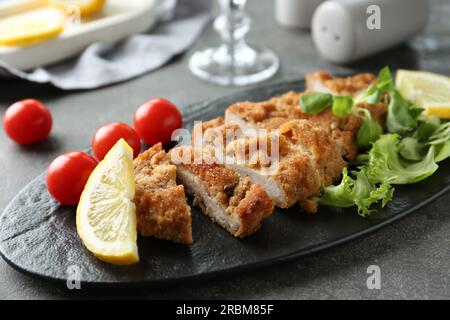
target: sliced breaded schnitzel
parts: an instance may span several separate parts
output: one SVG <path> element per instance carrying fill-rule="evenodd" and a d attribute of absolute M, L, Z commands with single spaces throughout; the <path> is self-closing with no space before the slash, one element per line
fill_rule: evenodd
<path fill-rule="evenodd" d="M 258 102 L 248 102 L 250 101 L 239 102 L 232 105 L 225 111 L 225 123 L 230 124 L 236 124 L 240 126 L 242 130 L 258 128 L 271 129 L 277 129 L 283 123 L 291 119 L 299 119 L 308 118 L 308 115 L 303 112 L 300 106 L 299 93 L 291 91 L 279 97 L 276 97 L 266 101 Z"/>
<path fill-rule="evenodd" d="M 226 165 L 232 168 L 238 172 L 243 176 L 248 176 L 253 182 L 261 184 L 279 208 L 287 208 L 291 207 L 296 203 L 304 199 L 307 199 L 320 192 L 320 177 L 311 157 L 293 147 L 284 137 L 280 137 L 279 161 L 274 165 L 273 169 L 268 171 L 267 165 L 258 162 L 244 161 L 231 162 Z M 240 150 L 248 150 L 250 145 L 255 143 L 259 137 L 239 139 L 227 145 L 226 155 L 239 157 Z M 245 157 L 248 159 L 253 158 L 248 153 Z"/>
<path fill-rule="evenodd" d="M 170 162 L 170 158 L 163 149 L 161 144 L 157 144 L 137 157 L 134 161 L 134 165 L 136 177 L 136 193 L 135 198 L 138 232 L 143 236 L 150 236 L 179 243 L 183 243 L 188 244 L 192 243 L 192 233 L 191 210 L 187 203 L 183 186 L 176 183 L 177 168 Z"/>
<path fill-rule="evenodd" d="M 358 148 L 356 140 L 356 135 L 363 121 L 361 117 L 352 115 L 344 117 L 337 117 L 328 109 L 316 115 L 309 115 L 303 112 L 300 106 L 300 94 L 296 92 L 289 92 L 281 96 L 264 102 L 245 102 L 237 103 L 229 107 L 225 113 L 225 123 L 238 125 L 244 130 L 261 128 L 266 129 L 277 129 L 286 122 L 297 119 L 309 120 L 316 125 L 331 130 L 331 134 L 340 146 L 342 155 L 349 159 L 354 159 L 357 154 Z"/>
<path fill-rule="evenodd" d="M 308 206 L 303 205 L 312 197 L 319 193 L 321 185 L 329 185 L 337 180 L 346 164 L 341 155 L 339 147 L 335 140 L 331 137 L 330 131 L 320 126 L 316 126 L 307 120 L 290 120 L 282 125 L 277 134 L 278 144 L 277 149 L 279 153 L 277 159 L 271 158 L 275 163 L 263 162 L 264 158 L 258 151 L 250 155 L 250 145 L 257 145 L 269 159 L 273 152 L 270 138 L 266 136 L 243 137 L 242 132 L 235 135 L 236 139 L 223 144 L 226 150 L 225 154 L 235 160 L 227 162 L 226 166 L 232 168 L 244 176 L 248 176 L 253 182 L 261 184 L 278 207 L 288 208 L 299 202 L 306 211 L 314 211 L 308 203 Z M 196 134 L 203 133 L 204 145 L 208 146 L 209 141 L 214 142 L 218 139 L 226 139 L 226 131 L 231 129 L 240 130 L 236 126 L 224 124 L 220 117 L 202 124 L 202 128 L 196 126 Z M 267 169 L 274 164 L 270 171 Z M 240 161 L 242 157 L 245 161 Z"/>
<path fill-rule="evenodd" d="M 335 77 L 326 72 L 319 71 L 317 72 L 309 73 L 306 77 L 306 90 L 310 91 L 328 93 L 335 95 L 343 95 L 355 97 L 364 90 L 376 81 L 376 76 L 370 73 L 363 73 L 343 78 Z"/>
<path fill-rule="evenodd" d="M 177 164 L 177 175 L 180 182 L 185 186 L 188 193 L 194 196 L 194 204 L 201 208 L 204 213 L 236 237 L 244 237 L 250 235 L 256 231 L 261 227 L 261 221 L 270 215 L 273 211 L 274 204 L 272 200 L 265 191 L 259 184 L 253 184 L 250 179 L 241 177 L 237 172 L 218 163 L 209 157 L 212 153 L 207 153 L 208 161 L 204 160 L 196 163 L 193 158 L 198 156 L 201 160 L 206 149 L 196 149 L 192 147 L 182 147 L 171 150 L 171 154 L 176 153 L 179 160 L 185 156 L 189 161 Z"/>
<path fill-rule="evenodd" d="M 324 127 L 331 130 L 331 134 L 341 147 L 342 154 L 348 159 L 352 160 L 356 157 L 358 150 L 356 135 L 363 122 L 363 116 L 351 115 L 343 117 L 336 117 L 330 109 L 314 115 L 309 115 L 303 112 L 300 106 L 300 98 L 303 93 L 299 93 L 291 91 L 281 96 L 262 102 L 242 102 L 231 105 L 225 112 L 225 123 L 239 125 L 243 130 L 260 128 L 271 129 L 276 129 L 289 120 L 298 119 L 304 119 L 313 122 L 315 125 Z M 382 103 L 376 104 L 360 103 L 357 107 L 368 109 L 374 118 L 384 126 L 387 110 L 386 105 Z M 356 88 L 363 88 L 362 84 L 356 86 Z M 347 88 L 346 91 L 341 91 L 342 94 L 351 89 Z"/>

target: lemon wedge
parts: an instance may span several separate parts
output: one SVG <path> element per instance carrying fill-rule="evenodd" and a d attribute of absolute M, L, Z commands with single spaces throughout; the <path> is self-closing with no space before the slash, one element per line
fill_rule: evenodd
<path fill-rule="evenodd" d="M 450 119 L 450 77 L 429 72 L 418 71 L 398 70 L 396 76 L 396 86 L 405 99 L 409 100 L 419 106 L 425 109 L 425 114 L 430 115 L 434 115 L 442 119 Z"/>
<path fill-rule="evenodd" d="M 42 8 L 15 15 L 0 20 L 0 46 L 24 46 L 33 44 L 56 37 L 64 30 L 65 14 L 59 10 L 52 8 Z"/>
<path fill-rule="evenodd" d="M 85 246 L 99 259 L 106 262 L 119 265 L 130 265 L 139 261 L 137 242 L 137 231 L 136 208 L 133 202 L 135 191 L 135 178 L 133 164 L 133 149 L 121 138 L 108 153 L 92 173 L 87 182 L 78 204 L 76 217 L 77 231 Z"/>
<path fill-rule="evenodd" d="M 81 16 L 87 16 L 92 15 L 98 12 L 102 9 L 106 2 L 106 0 L 47 0 L 49 4 L 57 7 L 67 12 L 71 12 L 73 8 L 79 8 Z"/>

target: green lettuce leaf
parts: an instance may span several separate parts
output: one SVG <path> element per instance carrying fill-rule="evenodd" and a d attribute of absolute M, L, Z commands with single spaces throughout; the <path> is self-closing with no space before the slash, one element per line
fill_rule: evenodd
<path fill-rule="evenodd" d="M 434 148 L 435 156 L 435 161 L 438 163 L 445 160 L 450 157 L 450 141 L 447 141 L 447 142 L 440 144 L 431 146 Z"/>
<path fill-rule="evenodd" d="M 418 182 L 432 175 L 438 168 L 434 158 L 434 148 L 430 148 L 424 158 L 420 161 L 412 162 L 401 159 L 400 154 L 400 136 L 397 134 L 388 134 L 382 136 L 379 140 L 374 143 L 372 148 L 369 152 L 369 158 L 367 166 L 367 176 L 374 182 L 387 182 L 391 184 L 410 184 Z"/>
<path fill-rule="evenodd" d="M 383 132 L 383 128 L 381 126 L 377 121 L 373 119 L 370 112 L 366 109 L 358 109 L 358 112 L 362 112 L 365 114 L 364 121 L 357 134 L 357 142 L 359 147 L 366 148 L 370 146 L 374 142 L 379 139 L 379 138 Z"/>
<path fill-rule="evenodd" d="M 438 163 L 450 157 L 450 122 L 444 123 L 437 117 L 422 115 L 423 109 L 417 107 L 402 97 L 395 87 L 390 70 L 386 67 L 381 71 L 375 84 L 371 86 L 361 95 L 355 99 L 351 107 L 351 98 L 333 97 L 333 112 L 339 116 L 351 111 L 356 114 L 364 112 L 364 122 L 358 133 L 358 146 L 363 147 L 372 147 L 368 153 L 360 155 L 350 164 L 359 169 L 349 172 L 344 168 L 342 181 L 337 185 L 323 187 L 323 193 L 319 199 L 319 204 L 339 207 L 349 207 L 356 206 L 361 217 L 371 214 L 371 206 L 379 202 L 384 207 L 392 198 L 394 190 L 393 185 L 402 184 L 412 184 L 423 180 L 435 173 L 438 168 Z M 354 106 L 362 102 L 377 103 L 383 101 L 389 101 L 386 126 L 390 133 L 382 136 L 382 129 L 377 122 L 373 120 L 369 112 Z"/>
<path fill-rule="evenodd" d="M 389 67 L 384 67 L 380 72 L 377 79 L 376 83 L 372 85 L 362 94 L 355 99 L 357 103 L 365 102 L 373 104 L 379 103 L 381 101 L 383 94 L 388 93 L 393 93 L 395 90 L 395 85 Z"/>
<path fill-rule="evenodd" d="M 402 133 L 400 134 L 411 132 L 418 127 L 417 119 L 424 110 L 414 106 L 402 97 L 395 87 L 395 84 L 390 69 L 386 66 L 379 73 L 376 83 L 368 88 L 363 94 L 356 98 L 356 103 L 366 102 L 373 104 L 380 103 L 384 96 L 389 96 L 388 114 L 386 124 L 388 130 L 393 133 Z"/>
<path fill-rule="evenodd" d="M 388 108 L 388 113 L 386 123 L 387 128 L 389 132 L 394 133 L 406 133 L 412 131 L 418 127 L 418 121 L 413 117 L 417 116 L 414 109 L 410 108 L 410 104 L 405 100 L 401 97 L 399 93 L 396 92 L 391 95 L 391 99 Z"/>
<path fill-rule="evenodd" d="M 415 161 L 419 161 L 423 159 L 427 152 L 428 148 L 428 147 L 425 143 L 419 142 L 417 138 L 411 137 L 406 137 L 400 141 L 400 155 L 406 160 Z"/>
<path fill-rule="evenodd" d="M 450 122 L 448 122 L 438 127 L 438 129 L 434 131 L 432 135 L 429 139 L 429 144 L 432 145 L 437 145 L 443 143 L 444 143 L 450 140 Z"/>
<path fill-rule="evenodd" d="M 374 183 L 369 180 L 364 169 L 357 172 L 354 172 L 355 178 L 350 177 L 346 168 L 343 170 L 343 177 L 341 183 L 338 185 L 325 187 L 323 194 L 319 200 L 319 204 L 338 207 L 346 207 L 357 206 L 358 210 L 358 214 L 365 217 L 369 215 L 373 210 L 370 209 L 372 205 L 380 202 L 383 207 L 390 201 L 392 200 L 394 189 L 389 183 Z"/>
<path fill-rule="evenodd" d="M 440 162 L 445 160 L 450 157 L 450 123 L 448 122 L 441 125 L 434 131 L 429 140 L 427 144 L 431 146 L 435 153 L 435 161 Z"/>
<path fill-rule="evenodd" d="M 441 128 L 441 122 L 439 118 L 435 116 L 422 116 L 418 118 L 418 127 L 416 131 L 414 132 L 413 137 L 422 142 L 426 142 L 434 135 L 437 130 Z"/>

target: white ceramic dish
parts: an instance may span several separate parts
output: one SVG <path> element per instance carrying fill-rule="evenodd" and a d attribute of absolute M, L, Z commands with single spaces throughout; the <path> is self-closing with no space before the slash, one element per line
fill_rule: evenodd
<path fill-rule="evenodd" d="M 108 0 L 101 13 L 94 17 L 89 19 L 83 19 L 79 25 L 67 29 L 57 37 L 53 39 L 33 46 L 25 47 L 4 47 L 0 46 L 0 60 L 16 68 L 23 70 L 27 70 L 61 61 L 80 52 L 91 44 L 96 42 L 109 43 L 114 43 L 130 35 L 150 29 L 157 22 L 157 0 Z M 9 15 L 40 6 L 40 0 L 21 0 L 12 2 L 0 3 L 0 19 Z"/>

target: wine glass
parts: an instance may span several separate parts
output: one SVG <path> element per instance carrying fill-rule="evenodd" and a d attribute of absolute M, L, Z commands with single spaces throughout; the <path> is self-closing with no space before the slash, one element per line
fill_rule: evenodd
<path fill-rule="evenodd" d="M 247 0 L 218 0 L 221 12 L 214 22 L 214 27 L 222 37 L 222 45 L 197 52 L 190 58 L 189 67 L 192 73 L 202 79 L 217 84 L 227 86 L 242 86 L 251 84 L 266 80 L 273 76 L 279 68 L 280 63 L 277 55 L 267 48 L 249 46 L 246 42 L 244 38 L 250 29 L 250 19 L 245 12 L 245 7 Z"/>

